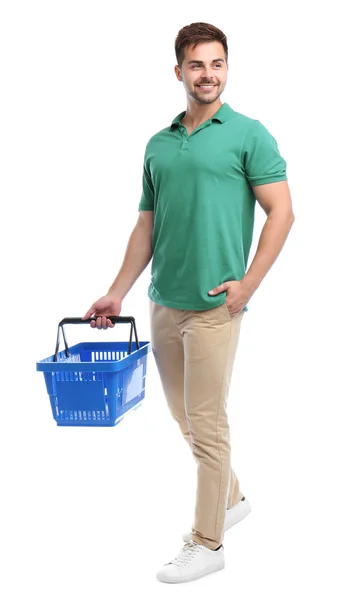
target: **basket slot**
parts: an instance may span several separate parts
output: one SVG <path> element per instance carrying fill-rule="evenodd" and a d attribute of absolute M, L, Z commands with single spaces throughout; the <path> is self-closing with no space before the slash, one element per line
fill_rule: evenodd
<path fill-rule="evenodd" d="M 117 360 L 115 361 L 121 360 L 128 356 L 128 352 L 126 351 L 94 351 L 92 352 L 91 353 L 91 362 L 99 362 L 110 361 Z"/>
<path fill-rule="evenodd" d="M 66 410 L 56 411 L 60 421 L 80 421 L 84 422 L 93 421 L 104 421 L 109 419 L 109 412 L 106 406 L 106 410 L 91 410 L 93 411 L 87 410 Z"/>
<path fill-rule="evenodd" d="M 93 362 L 116 361 L 122 360 L 126 357 L 128 356 L 128 352 L 123 350 L 118 350 L 114 351 L 92 351 L 90 361 Z"/>
<path fill-rule="evenodd" d="M 56 371 L 54 376 L 55 376 L 57 382 L 73 382 L 82 383 L 95 382 L 102 381 L 103 373 L 101 372 L 84 371 L 82 372 L 60 371 Z"/>

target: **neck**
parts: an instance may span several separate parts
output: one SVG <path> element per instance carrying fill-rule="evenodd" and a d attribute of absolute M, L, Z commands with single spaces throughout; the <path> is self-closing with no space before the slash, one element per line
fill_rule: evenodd
<path fill-rule="evenodd" d="M 194 128 L 203 122 L 211 118 L 219 109 L 223 105 L 219 97 L 213 104 L 202 104 L 195 101 L 190 98 L 188 98 L 186 113 L 182 119 L 182 122 L 184 122 L 188 125 Z"/>

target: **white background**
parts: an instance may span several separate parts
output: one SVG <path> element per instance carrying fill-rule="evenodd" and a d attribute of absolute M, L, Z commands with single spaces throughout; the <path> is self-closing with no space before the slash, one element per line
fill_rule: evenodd
<path fill-rule="evenodd" d="M 147 3 L 140 4 L 67 0 L 19 2 L 3 2 L 0 15 L 1 221 L 2 290 L 1 295 L 1 491 L 2 599 L 30 598 L 56 600 L 132 598 L 136 595 L 185 598 L 190 590 L 199 598 L 217 594 L 236 599 L 340 598 L 340 583 L 335 571 L 339 562 L 340 517 L 339 322 L 340 145 L 338 77 L 340 57 L 335 3 L 245 1 L 238 7 L 236 1 Z M 155 571 L 181 551 L 181 534 L 192 525 L 196 485 L 196 464 L 168 410 L 152 354 L 149 358 L 145 404 L 115 428 L 60 428 L 54 423 L 42 373 L 36 372 L 36 362 L 53 354 L 58 322 L 65 316 L 82 316 L 95 300 L 106 292 L 120 268 L 130 233 L 138 217 L 144 149 L 148 139 L 186 108 L 185 90 L 174 74 L 174 40 L 180 28 L 195 21 L 210 22 L 226 32 L 229 50 L 228 83 L 221 98 L 238 111 L 261 121 L 273 134 L 286 161 L 296 220 L 283 251 L 250 302 L 243 324 L 228 403 L 233 467 L 252 508 L 250 516 L 224 536 L 226 570 L 198 581 L 173 587 L 155 581 Z M 141 341 L 150 339 L 147 290 L 150 279 L 149 265 L 124 301 L 121 315 L 134 315 Z M 67 327 L 68 342 L 127 339 L 129 325 L 98 333 L 84 325 Z M 251 261 L 266 217 L 257 206 Z"/>

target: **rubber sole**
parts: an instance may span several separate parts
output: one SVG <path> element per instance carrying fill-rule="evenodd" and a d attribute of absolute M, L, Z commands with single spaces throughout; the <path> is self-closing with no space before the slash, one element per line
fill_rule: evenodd
<path fill-rule="evenodd" d="M 224 563 L 220 565 L 216 568 L 214 570 L 210 569 L 208 569 L 193 577 L 184 577 L 180 579 L 176 579 L 176 580 L 169 578 L 167 578 L 167 576 L 162 577 L 156 576 L 157 580 L 161 582 L 168 583 L 184 583 L 196 580 L 214 573 L 219 571 L 225 568 L 225 561 Z"/>

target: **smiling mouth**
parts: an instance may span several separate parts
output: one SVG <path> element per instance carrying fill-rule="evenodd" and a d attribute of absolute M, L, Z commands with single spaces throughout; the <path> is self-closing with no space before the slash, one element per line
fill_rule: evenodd
<path fill-rule="evenodd" d="M 209 90 L 216 86 L 216 84 L 197 84 L 197 87 L 201 88 L 199 89 Z"/>

